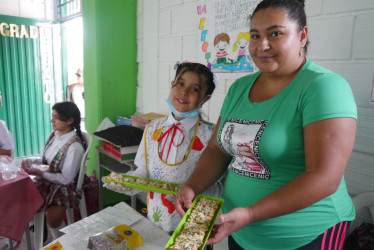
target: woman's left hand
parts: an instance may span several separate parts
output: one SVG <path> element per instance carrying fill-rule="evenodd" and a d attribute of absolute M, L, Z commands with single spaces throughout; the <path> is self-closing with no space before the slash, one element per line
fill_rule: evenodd
<path fill-rule="evenodd" d="M 233 208 L 229 213 L 223 214 L 219 216 L 219 221 L 223 224 L 215 225 L 207 242 L 208 245 L 217 243 L 238 230 L 243 227 L 251 223 L 251 215 L 250 208 L 246 207 Z"/>

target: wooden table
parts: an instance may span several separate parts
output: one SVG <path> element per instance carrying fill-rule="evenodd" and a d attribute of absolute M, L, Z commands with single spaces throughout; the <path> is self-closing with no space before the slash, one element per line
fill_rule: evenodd
<path fill-rule="evenodd" d="M 0 174 L 0 215 L 0 235 L 4 236 L 15 241 L 20 242 L 25 231 L 28 227 L 29 223 L 42 205 L 44 201 L 32 180 L 28 174 L 22 170 L 18 174 L 16 178 L 8 180 L 3 180 Z"/>

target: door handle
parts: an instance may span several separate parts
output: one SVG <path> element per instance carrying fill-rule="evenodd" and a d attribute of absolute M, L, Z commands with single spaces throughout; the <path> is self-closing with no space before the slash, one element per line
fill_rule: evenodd
<path fill-rule="evenodd" d="M 0 93 L 0 106 L 3 106 L 3 100 L 1 90 Z"/>

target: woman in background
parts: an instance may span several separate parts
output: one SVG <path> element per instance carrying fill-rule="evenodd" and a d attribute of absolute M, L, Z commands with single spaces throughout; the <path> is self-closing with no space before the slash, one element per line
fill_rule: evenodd
<path fill-rule="evenodd" d="M 83 70 L 79 68 L 78 68 L 76 73 L 75 74 L 77 79 L 75 83 L 71 84 L 68 86 L 67 97 L 67 101 L 70 101 L 75 103 L 79 109 L 81 113 L 81 130 L 84 131 L 86 130 L 85 125 L 85 108 L 84 87 L 84 77 Z"/>

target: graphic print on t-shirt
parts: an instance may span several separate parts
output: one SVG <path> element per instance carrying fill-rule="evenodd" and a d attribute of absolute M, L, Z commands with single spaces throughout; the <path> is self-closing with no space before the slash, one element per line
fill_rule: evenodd
<path fill-rule="evenodd" d="M 234 157 L 234 161 L 230 164 L 229 169 L 237 174 L 258 179 L 270 179 L 270 171 L 267 165 L 263 161 L 259 153 L 259 143 L 264 130 L 267 125 L 267 121 L 256 120 L 227 119 L 220 131 L 219 138 L 219 144 L 224 150 Z"/>

